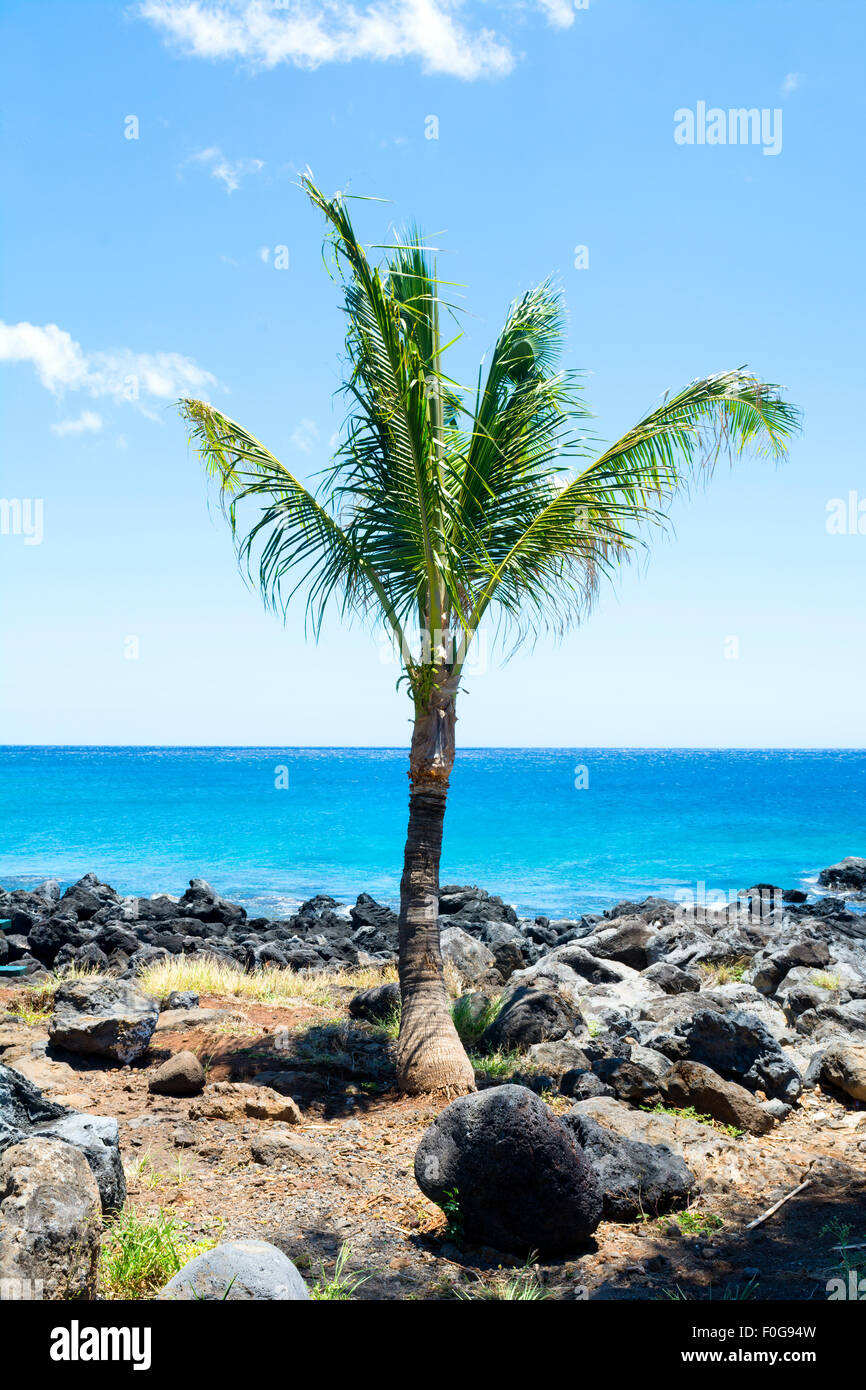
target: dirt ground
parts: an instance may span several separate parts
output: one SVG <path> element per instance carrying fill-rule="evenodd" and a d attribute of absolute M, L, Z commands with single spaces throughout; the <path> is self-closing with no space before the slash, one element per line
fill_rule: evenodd
<path fill-rule="evenodd" d="M 12 1015 L 21 990 L 0 990 L 0 1061 L 15 1064 L 49 1096 L 84 1112 L 117 1117 L 131 1205 L 144 1214 L 162 1209 L 189 1224 L 189 1239 L 258 1237 L 279 1245 L 308 1277 L 331 1276 L 340 1247 L 351 1246 L 349 1269 L 367 1277 L 355 1294 L 360 1300 L 453 1298 L 455 1285 L 477 1294 L 501 1284 L 514 1261 L 490 1249 L 459 1249 L 449 1238 L 444 1215 L 423 1196 L 413 1179 L 414 1150 L 439 1107 L 395 1092 L 389 1040 L 380 1030 L 343 1018 L 341 1010 L 307 1005 L 275 1008 L 204 997 L 201 1006 L 227 1011 L 219 1020 L 187 1032 L 156 1032 L 150 1052 L 139 1063 L 123 1068 L 47 1049 L 44 1020 L 25 1025 Z M 790 1117 L 765 1137 L 743 1136 L 705 1165 L 687 1215 L 600 1226 L 592 1242 L 568 1258 L 534 1266 L 548 1297 L 555 1299 L 723 1299 L 826 1300 L 828 1280 L 844 1272 L 845 1256 L 835 1247 L 866 1242 L 866 1107 L 815 1091 Z M 303 1114 L 303 1124 L 278 1127 L 299 1142 L 292 1156 L 271 1167 L 252 1159 L 250 1142 L 278 1122 L 190 1119 L 191 1100 L 150 1095 L 147 1082 L 155 1066 L 180 1049 L 195 1051 L 207 1069 L 208 1080 L 261 1081 L 295 1098 Z M 808 1178 L 808 1186 L 753 1231 L 747 1223 Z M 848 1253 L 850 1264 L 862 1256 L 860 1274 L 866 1273 L 865 1249 Z M 567 1109 L 571 1102 L 558 1098 L 553 1108 Z"/>

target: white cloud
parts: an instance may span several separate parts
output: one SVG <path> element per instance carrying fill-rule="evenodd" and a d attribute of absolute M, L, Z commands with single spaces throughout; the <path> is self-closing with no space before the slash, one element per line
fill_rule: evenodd
<path fill-rule="evenodd" d="M 283 63 L 311 69 L 332 61 L 417 59 L 425 71 L 471 79 L 481 76 L 503 76 L 512 70 L 515 60 L 509 44 L 488 28 L 471 29 L 458 18 L 462 0 L 383 0 L 358 6 L 331 0 L 147 0 L 142 0 L 136 12 L 188 55 L 209 59 L 238 59 L 268 69 Z M 538 0 L 550 18 L 561 24 L 565 0 Z"/>
<path fill-rule="evenodd" d="M 788 95 L 799 88 L 801 80 L 801 74 L 793 72 L 786 75 L 781 85 L 780 89 L 781 95 Z"/>
<path fill-rule="evenodd" d="M 303 419 L 290 437 L 291 444 L 296 448 L 307 454 L 311 453 L 313 448 L 319 437 L 317 425 L 313 420 Z"/>
<path fill-rule="evenodd" d="M 148 414 L 147 401 L 172 400 L 185 393 L 217 385 L 216 378 L 190 358 L 177 353 L 137 353 L 128 349 L 86 353 L 70 334 L 54 324 L 39 326 L 23 322 L 13 325 L 0 322 L 0 361 L 31 363 L 43 387 L 59 397 L 66 391 L 83 391 L 93 397 L 108 397 L 118 402 L 134 402 Z"/>
<path fill-rule="evenodd" d="M 76 418 L 67 419 L 51 425 L 52 432 L 61 437 L 72 435 L 78 435 L 90 432 L 98 432 L 102 429 L 103 423 L 101 416 L 96 412 L 85 410 Z"/>
<path fill-rule="evenodd" d="M 563 28 L 571 27 L 575 19 L 575 6 L 572 0 L 537 0 L 537 4 L 552 25 Z"/>
<path fill-rule="evenodd" d="M 185 161 L 181 168 L 190 163 L 198 163 L 206 165 L 211 176 L 223 182 L 228 193 L 236 192 L 242 178 L 247 175 L 260 172 L 264 166 L 263 160 L 255 159 L 240 159 L 232 162 L 227 159 L 218 147 L 212 146 L 194 154 Z"/>

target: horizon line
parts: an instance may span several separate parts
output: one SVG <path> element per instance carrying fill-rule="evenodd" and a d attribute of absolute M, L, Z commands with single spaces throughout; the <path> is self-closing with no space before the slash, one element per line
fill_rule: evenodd
<path fill-rule="evenodd" d="M 269 750 L 383 752 L 409 753 L 408 744 L 305 744 L 271 743 L 254 744 L 232 743 L 199 744 L 191 743 L 59 743 L 0 743 L 0 752 L 40 750 L 51 751 L 220 751 L 231 749 L 251 751 Z M 730 745 L 575 744 L 550 745 L 540 744 L 465 745 L 458 749 L 456 757 L 468 752 L 566 752 L 583 751 L 606 752 L 817 752 L 841 752 L 866 753 L 866 746 L 848 745 Z"/>

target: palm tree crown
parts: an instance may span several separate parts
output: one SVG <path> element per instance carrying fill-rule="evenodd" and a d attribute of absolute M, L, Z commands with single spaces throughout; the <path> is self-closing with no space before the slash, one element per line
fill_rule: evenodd
<path fill-rule="evenodd" d="M 559 368 L 563 345 L 563 302 L 548 282 L 515 301 L 474 391 L 461 390 L 444 369 L 440 317 L 447 308 L 429 252 L 416 228 L 390 247 L 382 269 L 373 266 L 356 236 L 343 195 L 328 200 L 307 176 L 302 185 L 328 221 L 344 292 L 349 370 L 344 387 L 350 402 L 342 447 L 313 495 L 253 435 L 205 402 L 184 399 L 180 404 L 195 444 L 222 485 L 239 550 L 268 603 L 283 610 L 296 590 L 306 587 L 308 611 L 317 634 L 328 602 L 335 598 L 344 613 L 382 616 L 399 648 L 417 704 L 437 680 L 456 691 L 471 642 L 483 620 L 512 629 L 517 639 L 548 624 L 560 629 L 590 606 L 601 578 L 644 542 L 648 526 L 665 523 L 667 506 L 677 490 L 725 453 L 782 456 L 800 418 L 779 390 L 739 368 L 695 381 L 662 402 L 612 446 L 599 451 L 587 429 L 579 373 Z M 253 498 L 261 508 L 246 536 L 238 530 L 239 505 Z"/>

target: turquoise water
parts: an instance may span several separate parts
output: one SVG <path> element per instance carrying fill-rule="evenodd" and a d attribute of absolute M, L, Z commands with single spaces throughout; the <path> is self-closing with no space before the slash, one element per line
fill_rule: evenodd
<path fill-rule="evenodd" d="M 809 888 L 821 868 L 848 854 L 866 854 L 866 751 L 461 750 L 452 781 L 442 865 L 442 882 L 473 882 L 501 894 L 522 912 L 569 916 L 623 899 L 685 888 L 729 891 L 762 881 Z M 316 891 L 351 900 L 362 889 L 387 902 L 398 896 L 407 807 L 406 753 L 403 749 L 0 748 L 0 885 L 15 888 L 51 875 L 68 882 L 92 869 L 123 893 L 181 892 L 191 876 L 204 876 L 220 891 L 260 913 L 282 912 Z"/>

